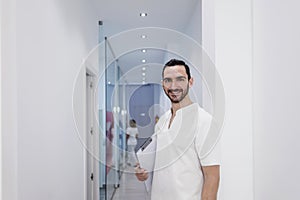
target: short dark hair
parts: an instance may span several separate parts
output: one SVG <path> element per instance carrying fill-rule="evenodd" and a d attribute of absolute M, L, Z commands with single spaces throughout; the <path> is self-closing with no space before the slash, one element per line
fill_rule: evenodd
<path fill-rule="evenodd" d="M 133 119 L 132 118 L 129 122 L 131 127 L 136 127 L 136 121 Z"/>
<path fill-rule="evenodd" d="M 189 67 L 184 61 L 176 59 L 172 59 L 168 61 L 164 66 L 162 72 L 162 77 L 164 76 L 164 72 L 166 67 L 170 67 L 178 65 L 181 65 L 185 67 L 186 72 L 188 76 L 188 80 L 190 80 L 191 76 L 190 69 Z"/>

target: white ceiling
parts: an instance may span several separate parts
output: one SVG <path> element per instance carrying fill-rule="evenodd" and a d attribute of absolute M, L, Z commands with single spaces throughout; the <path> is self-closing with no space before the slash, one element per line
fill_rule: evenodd
<path fill-rule="evenodd" d="M 92 0 L 98 13 L 99 20 L 103 21 L 103 31 L 101 35 L 109 37 L 124 31 L 136 28 L 147 27 L 159 27 L 171 29 L 181 32 L 185 32 L 185 29 L 195 11 L 195 8 L 201 0 L 125 0 Z M 164 52 L 160 50 L 149 50 L 145 53 L 143 53 L 139 50 L 128 53 L 118 59 L 118 65 L 120 66 L 122 73 L 126 75 L 127 82 L 132 83 L 142 83 L 142 67 L 146 67 L 146 83 L 153 79 L 153 77 L 157 77 L 160 79 L 160 72 L 158 77 L 156 73 L 162 69 L 157 68 L 157 64 L 152 65 L 147 63 L 159 63 L 164 64 Z M 113 82 L 113 74 L 114 70 L 108 70 L 112 74 L 108 76 L 108 81 Z M 140 17 L 140 12 L 147 12 L 147 17 Z M 146 58 L 147 62 L 142 64 L 141 60 Z"/>

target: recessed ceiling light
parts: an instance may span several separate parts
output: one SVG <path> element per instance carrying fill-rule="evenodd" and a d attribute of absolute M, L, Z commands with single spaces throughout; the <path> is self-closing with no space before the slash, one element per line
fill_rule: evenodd
<path fill-rule="evenodd" d="M 147 61 L 144 59 L 143 58 L 142 63 L 145 63 Z"/>
<path fill-rule="evenodd" d="M 145 71 L 146 69 L 146 67 L 143 67 L 142 70 Z"/>
<path fill-rule="evenodd" d="M 142 81 L 142 84 L 145 84 L 145 81 Z"/>
<path fill-rule="evenodd" d="M 141 39 L 142 37 L 144 39 L 148 37 L 145 35 L 141 35 Z"/>
<path fill-rule="evenodd" d="M 144 53 L 146 53 L 147 50 L 145 49 L 140 50 Z"/>
<path fill-rule="evenodd" d="M 142 75 L 143 76 L 145 76 L 147 74 L 143 72 Z"/>
<path fill-rule="evenodd" d="M 147 13 L 140 13 L 141 18 L 142 17 L 146 17 L 147 15 Z"/>
<path fill-rule="evenodd" d="M 143 77 L 142 80 L 145 81 L 145 77 Z"/>

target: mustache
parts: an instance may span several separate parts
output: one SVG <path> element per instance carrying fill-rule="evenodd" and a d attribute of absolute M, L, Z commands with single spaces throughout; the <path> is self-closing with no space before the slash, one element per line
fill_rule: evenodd
<path fill-rule="evenodd" d="M 168 93 L 177 92 L 182 92 L 182 89 L 168 89 Z"/>

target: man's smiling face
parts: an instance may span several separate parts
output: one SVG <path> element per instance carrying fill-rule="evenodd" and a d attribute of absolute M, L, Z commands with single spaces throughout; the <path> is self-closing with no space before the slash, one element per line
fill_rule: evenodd
<path fill-rule="evenodd" d="M 185 67 L 182 65 L 177 65 L 173 66 L 170 66 L 165 68 L 163 75 L 163 79 L 162 82 L 164 91 L 169 98 L 172 103 L 180 103 L 187 95 L 189 91 L 189 87 L 192 85 L 192 79 L 188 80 L 188 76 L 186 72 Z"/>

